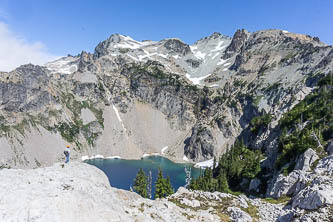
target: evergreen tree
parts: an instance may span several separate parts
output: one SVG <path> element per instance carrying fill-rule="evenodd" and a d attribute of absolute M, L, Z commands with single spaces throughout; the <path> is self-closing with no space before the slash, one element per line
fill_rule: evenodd
<path fill-rule="evenodd" d="M 141 167 L 137 174 L 135 179 L 134 182 L 133 188 L 135 192 L 136 192 L 143 197 L 146 198 L 148 197 L 147 187 L 148 183 L 147 181 L 147 177 L 144 172 L 142 168 Z"/>
<path fill-rule="evenodd" d="M 163 173 L 161 169 L 159 167 L 158 171 L 158 175 L 157 180 L 155 184 L 155 198 L 162 198 L 166 196 L 166 190 L 165 181 L 163 177 Z"/>
<path fill-rule="evenodd" d="M 216 171 L 216 158 L 214 155 L 213 164 L 213 168 L 212 166 L 213 174 L 214 176 L 214 172 Z"/>
<path fill-rule="evenodd" d="M 159 168 L 158 176 L 157 180 L 155 184 L 155 198 L 164 198 L 174 193 L 174 191 L 170 181 L 170 177 L 168 176 L 166 180 L 163 176 L 163 173 L 161 169 Z"/>
<path fill-rule="evenodd" d="M 221 173 L 218 175 L 217 190 L 221 192 L 229 192 L 229 187 L 226 175 L 223 171 L 222 173 Z"/>
<path fill-rule="evenodd" d="M 170 177 L 168 176 L 166 180 L 166 196 L 168 196 L 174 193 L 174 190 L 172 186 L 170 181 Z"/>
<path fill-rule="evenodd" d="M 261 169 L 260 166 L 260 161 L 261 155 L 260 151 L 253 151 L 249 149 L 241 142 L 236 141 L 233 147 L 221 156 L 218 162 L 218 166 L 211 168 L 206 169 L 202 172 L 201 170 L 200 176 L 196 179 L 192 179 L 189 188 L 196 190 L 196 189 L 213 192 L 214 191 L 229 192 L 229 186 L 236 190 L 240 188 L 239 185 L 243 178 L 251 179 L 258 175 Z"/>

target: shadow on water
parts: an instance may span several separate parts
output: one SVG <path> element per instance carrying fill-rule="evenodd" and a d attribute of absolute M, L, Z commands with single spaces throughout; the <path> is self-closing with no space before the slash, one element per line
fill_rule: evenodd
<path fill-rule="evenodd" d="M 191 176 L 195 178 L 199 176 L 200 170 L 194 167 L 190 164 L 185 164 L 175 163 L 166 158 L 159 156 L 151 156 L 136 160 L 114 159 L 94 159 L 83 161 L 87 163 L 95 166 L 102 170 L 107 176 L 112 187 L 120 188 L 121 189 L 130 190 L 130 188 L 133 184 L 134 179 L 139 169 L 142 168 L 148 176 L 150 169 L 152 173 L 152 192 L 154 195 L 155 189 L 154 185 L 156 181 L 158 172 L 158 167 L 162 169 L 164 177 L 170 176 L 171 183 L 175 191 L 181 186 L 185 186 L 185 177 L 186 179 L 185 167 L 191 168 Z"/>

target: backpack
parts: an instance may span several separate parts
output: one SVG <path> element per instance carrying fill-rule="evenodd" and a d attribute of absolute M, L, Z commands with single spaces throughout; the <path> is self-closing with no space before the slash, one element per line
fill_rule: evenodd
<path fill-rule="evenodd" d="M 66 156 L 69 155 L 68 151 L 64 151 L 64 153 Z"/>

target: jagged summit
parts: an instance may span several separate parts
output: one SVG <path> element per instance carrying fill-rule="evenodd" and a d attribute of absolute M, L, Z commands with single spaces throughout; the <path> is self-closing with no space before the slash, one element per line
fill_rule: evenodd
<path fill-rule="evenodd" d="M 215 32 L 210 35 L 202 38 L 198 40 L 194 43 L 194 45 L 199 43 L 199 42 L 212 40 L 220 38 L 225 39 L 231 39 L 230 37 L 222 34 L 218 32 Z"/>
<path fill-rule="evenodd" d="M 181 41 L 182 40 L 176 39 L 166 39 L 164 44 L 163 45 L 169 52 L 179 54 L 183 56 L 187 55 L 187 54 L 191 53 L 191 49 L 190 49 L 189 45 L 186 44 Z"/>
<path fill-rule="evenodd" d="M 270 44 L 275 44 L 282 47 L 287 55 L 289 49 L 284 46 L 289 45 L 290 50 L 298 45 L 302 45 L 307 48 L 306 44 L 310 44 L 313 47 L 322 47 L 327 46 L 317 38 L 306 35 L 291 33 L 287 31 L 274 29 L 264 30 L 251 33 L 243 29 L 236 31 L 232 38 L 216 32 L 195 42 L 193 45 L 189 45 L 176 38 L 163 39 L 157 42 L 148 40 L 142 41 L 137 41 L 128 36 L 119 34 L 113 34 L 107 39 L 96 46 L 95 51 L 92 58 L 89 54 L 80 55 L 80 59 L 77 57 L 67 57 L 47 64 L 46 66 L 54 73 L 70 74 L 89 66 L 86 64 L 95 62 L 91 59 L 98 59 L 104 57 L 110 59 L 123 59 L 122 61 L 126 63 L 136 63 L 141 64 L 150 60 L 158 62 L 164 65 L 166 71 L 178 74 L 187 77 L 193 84 L 202 85 L 209 83 L 212 87 L 224 85 L 227 81 L 226 74 L 233 70 L 238 72 L 240 65 L 245 62 L 240 60 L 242 51 L 249 49 L 253 46 L 257 47 L 262 44 L 264 48 L 270 48 Z M 217 79 L 221 81 L 212 81 Z"/>
<path fill-rule="evenodd" d="M 251 36 L 256 40 L 257 39 L 270 39 L 270 41 L 282 41 L 286 43 L 287 42 L 297 42 L 301 44 L 311 44 L 315 46 L 326 46 L 328 45 L 322 42 L 321 42 L 319 38 L 317 37 L 313 37 L 309 35 L 303 34 L 293 33 L 285 30 L 273 29 L 270 29 L 266 30 L 262 30 L 254 32 Z"/>

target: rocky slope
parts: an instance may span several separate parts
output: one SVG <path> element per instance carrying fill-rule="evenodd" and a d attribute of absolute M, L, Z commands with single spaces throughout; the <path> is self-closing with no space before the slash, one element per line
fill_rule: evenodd
<path fill-rule="evenodd" d="M 329 221 L 332 215 L 332 208 L 326 206 L 320 209 L 320 213 L 313 211 L 305 211 L 307 204 L 313 204 L 312 200 L 318 194 L 305 195 L 303 199 L 294 199 L 289 202 L 273 203 L 269 200 L 261 199 L 250 199 L 243 195 L 237 196 L 217 192 L 213 193 L 198 191 L 191 191 L 181 188 L 174 194 L 167 199 L 151 200 L 142 198 L 135 193 L 110 187 L 109 182 L 104 173 L 93 166 L 84 163 L 72 162 L 63 166 L 58 163 L 50 167 L 26 170 L 0 169 L 0 217 L 1 221 L 90 221 L 94 220 L 101 221 L 313 221 Z"/>
<path fill-rule="evenodd" d="M 238 30 L 232 38 L 216 33 L 200 40 L 190 46 L 178 39 L 165 39 L 158 42 L 134 40 L 127 36 L 115 34 L 97 45 L 94 53 L 83 52 L 79 55 L 65 57 L 41 67 L 29 64 L 0 75 L 0 168 L 32 168 L 50 165 L 63 159 L 63 147 L 67 144 L 72 144 L 72 159 L 78 159 L 99 156 L 109 157 L 138 158 L 147 153 L 161 153 L 172 160 L 198 162 L 207 160 L 213 164 L 212 157 L 217 157 L 231 147 L 236 140 L 243 142 L 248 149 L 260 151 L 263 157 L 260 163 L 261 171 L 253 178 L 245 178 L 240 184 L 240 190 L 256 197 L 276 199 L 274 203 L 288 199 L 288 203 L 273 205 L 262 200 L 217 193 L 181 190 L 167 200 L 153 202 L 141 199 L 135 194 L 109 188 L 106 178 L 99 171 L 80 163 L 33 170 L 0 170 L 2 190 L 10 190 L 11 183 L 17 187 L 4 198 L 0 199 L 13 211 L 13 216 L 0 207 L 3 219 L 22 220 L 29 218 L 48 218 L 52 215 L 62 215 L 62 206 L 68 204 L 73 210 L 69 218 L 79 217 L 78 212 L 87 212 L 82 219 L 91 217 L 89 209 L 109 221 L 111 211 L 117 219 L 136 218 L 143 221 L 156 220 L 220 220 L 226 218 L 242 221 L 258 220 L 263 221 L 328 221 L 332 213 L 333 195 L 332 171 L 333 137 L 333 48 L 321 42 L 318 38 L 279 30 L 267 30 L 251 33 L 245 30 Z M 49 207 L 37 201 L 32 205 L 28 202 L 36 197 L 45 198 L 39 183 L 46 184 L 46 189 L 54 189 L 54 197 L 63 196 Z M 15 193 L 21 191 L 29 210 L 16 211 Z M 79 199 L 84 205 L 77 205 L 70 201 L 71 197 Z M 108 197 L 104 200 L 95 199 L 99 195 L 106 193 Z M 27 190 L 32 187 L 19 185 L 29 183 L 33 185 L 31 196 Z M 106 205 L 119 200 L 123 205 Z M 131 208 L 130 201 L 136 206 Z"/>
<path fill-rule="evenodd" d="M 178 39 L 165 39 L 158 42 L 150 41 L 136 41 L 127 36 L 115 34 L 97 45 L 93 54 L 84 52 L 76 56 L 68 56 L 40 67 L 29 64 L 22 66 L 11 72 L 1 74 L 0 81 L 0 140 L 1 146 L 0 165 L 7 167 L 33 167 L 50 164 L 62 158 L 62 147 L 69 142 L 74 147 L 73 158 L 90 157 L 100 154 L 106 157 L 119 156 L 126 158 L 139 158 L 145 153 L 160 153 L 162 148 L 168 147 L 163 154 L 176 161 L 188 160 L 195 162 L 207 160 L 219 155 L 232 145 L 236 139 L 240 139 L 254 149 L 262 149 L 267 155 L 268 165 L 273 165 L 271 157 L 276 156 L 277 145 L 272 138 L 277 138 L 271 132 L 282 116 L 314 89 L 318 79 L 328 74 L 333 68 L 333 48 L 321 42 L 318 38 L 279 30 L 267 30 L 250 33 L 245 30 L 238 30 L 232 38 L 216 33 L 200 40 L 190 46 Z M 257 136 L 250 132 L 252 118 L 271 113 L 273 118 L 267 127 L 258 129 Z"/>

